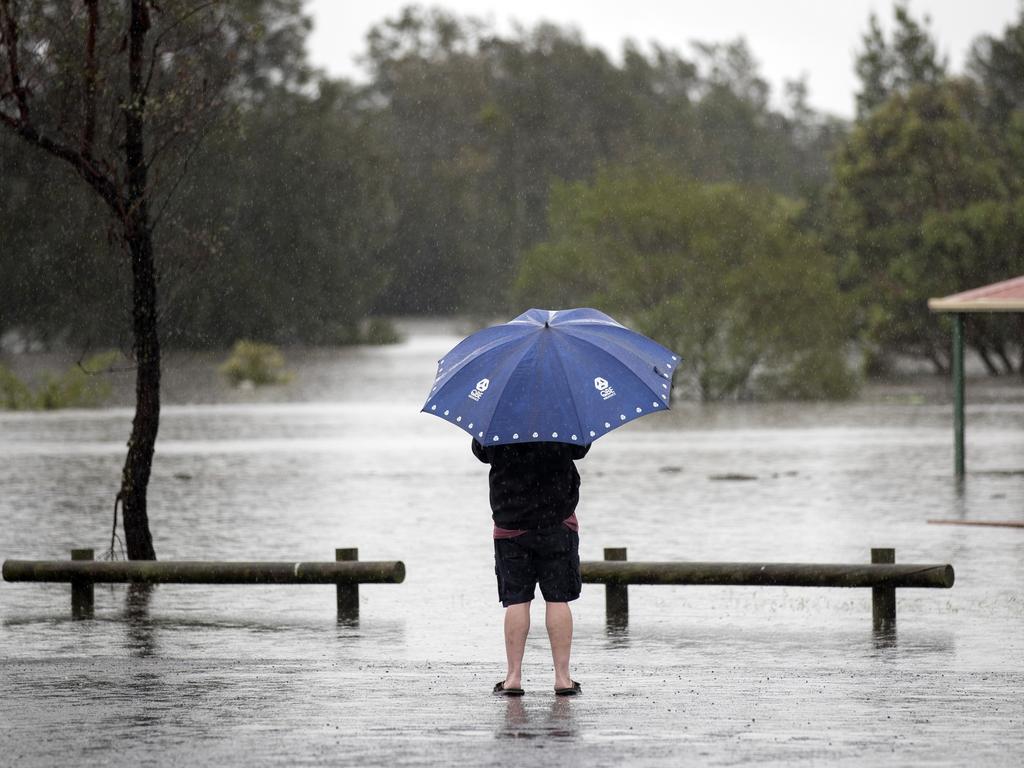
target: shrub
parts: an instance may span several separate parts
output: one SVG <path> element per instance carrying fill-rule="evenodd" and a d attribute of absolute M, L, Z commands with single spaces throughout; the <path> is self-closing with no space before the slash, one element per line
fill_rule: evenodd
<path fill-rule="evenodd" d="M 374 317 L 370 319 L 366 324 L 362 334 L 363 342 L 367 344 L 374 345 L 394 344 L 400 342 L 400 337 L 393 323 L 386 319 Z"/>
<path fill-rule="evenodd" d="M 53 410 L 65 408 L 98 407 L 110 396 L 110 383 L 100 375 L 121 358 L 120 353 L 115 351 L 96 355 L 81 363 L 77 363 L 59 376 L 49 373 L 43 375 L 41 384 L 34 390 L 11 371 L 0 365 L 0 408 L 11 410 Z"/>
<path fill-rule="evenodd" d="M 278 348 L 273 345 L 245 340 L 239 340 L 235 344 L 229 357 L 219 368 L 220 373 L 225 376 L 234 387 L 247 382 L 255 386 L 283 384 L 291 380 L 292 374 L 284 369 L 284 358 Z"/>
<path fill-rule="evenodd" d="M 12 372 L 4 366 L 0 366 L 0 409 L 13 410 L 27 410 L 32 408 L 33 396 L 28 386 Z"/>

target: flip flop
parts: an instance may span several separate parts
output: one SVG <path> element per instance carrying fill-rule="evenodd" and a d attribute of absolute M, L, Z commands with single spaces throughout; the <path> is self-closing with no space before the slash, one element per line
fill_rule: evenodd
<path fill-rule="evenodd" d="M 582 689 L 580 684 L 576 681 L 572 681 L 572 686 L 567 688 L 555 688 L 555 696 L 574 696 L 582 694 Z"/>
<path fill-rule="evenodd" d="M 493 688 L 493 695 L 516 697 L 524 695 L 525 691 L 521 688 L 505 688 L 504 681 L 499 681 Z"/>

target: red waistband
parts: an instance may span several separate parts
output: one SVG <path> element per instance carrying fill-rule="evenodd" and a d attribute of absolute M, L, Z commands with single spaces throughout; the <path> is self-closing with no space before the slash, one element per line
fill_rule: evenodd
<path fill-rule="evenodd" d="M 517 537 L 527 532 L 526 530 L 506 529 L 495 525 L 493 529 L 493 539 L 505 539 Z M 574 511 L 571 516 L 563 520 L 563 524 L 570 530 L 578 533 L 579 527 L 578 520 Z"/>

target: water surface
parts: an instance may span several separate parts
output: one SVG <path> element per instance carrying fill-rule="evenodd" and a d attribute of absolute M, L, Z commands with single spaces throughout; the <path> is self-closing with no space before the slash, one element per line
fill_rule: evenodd
<path fill-rule="evenodd" d="M 949 387 L 939 379 L 918 379 L 868 388 L 860 400 L 843 404 L 680 404 L 670 413 L 633 422 L 598 442 L 581 463 L 581 554 L 599 560 L 604 547 L 627 547 L 632 560 L 865 562 L 872 547 L 895 547 L 898 561 L 953 563 L 958 578 L 954 589 L 900 591 L 897 632 L 880 635 L 871 630 L 870 590 L 677 587 L 631 587 L 629 629 L 605 629 L 603 587 L 588 584 L 577 604 L 573 671 L 586 693 L 576 701 L 554 699 L 541 606 L 535 606 L 522 701 L 494 700 L 487 691 L 504 674 L 501 616 L 494 585 L 486 479 L 462 432 L 418 411 L 440 358 L 459 338 L 445 327 L 421 327 L 404 343 L 391 347 L 292 353 L 295 381 L 286 387 L 249 392 L 231 390 L 217 378 L 215 355 L 174 355 L 168 360 L 163 418 L 150 495 L 150 518 L 161 559 L 330 560 L 336 547 L 359 547 L 361 559 L 404 560 L 409 575 L 403 585 L 364 585 L 358 625 L 337 624 L 331 586 L 97 588 L 95 620 L 71 621 L 67 586 L 0 583 L 0 753 L 14 764 L 43 766 L 82 757 L 98 764 L 466 764 L 671 765 L 694 763 L 1018 765 L 1024 757 L 1024 530 L 928 525 L 931 518 L 1024 520 L 1024 394 L 1019 384 L 972 380 L 968 395 L 968 478 L 953 482 Z M 65 558 L 72 547 L 106 548 L 130 419 L 130 380 L 118 384 L 115 409 L 0 415 L 0 558 Z"/>

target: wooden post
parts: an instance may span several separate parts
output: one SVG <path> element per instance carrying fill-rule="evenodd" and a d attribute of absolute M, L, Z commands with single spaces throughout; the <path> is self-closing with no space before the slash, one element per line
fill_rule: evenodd
<path fill-rule="evenodd" d="M 628 586 L 624 584 L 618 584 L 606 583 L 606 623 L 608 627 L 620 629 L 628 626 Z M 604 548 L 604 561 L 627 561 L 627 548 Z"/>
<path fill-rule="evenodd" d="M 873 626 L 876 631 L 890 629 L 894 629 L 896 625 L 896 591 L 894 587 L 872 587 Z M 891 548 L 871 548 L 871 563 L 876 564 L 895 564 L 895 550 Z"/>
<path fill-rule="evenodd" d="M 74 578 L 71 582 L 71 603 L 72 617 L 76 619 L 92 618 L 94 614 L 94 582 Z M 94 560 L 94 549 L 72 549 L 71 554 L 71 560 L 76 561 L 84 560 L 89 561 Z"/>
<path fill-rule="evenodd" d="M 338 584 L 336 588 L 337 594 L 337 617 L 339 621 L 358 622 L 359 618 L 359 590 L 358 583 L 351 584 Z M 358 548 L 337 548 L 336 553 L 336 561 L 358 561 Z"/>

